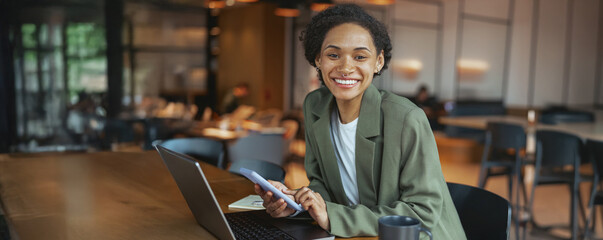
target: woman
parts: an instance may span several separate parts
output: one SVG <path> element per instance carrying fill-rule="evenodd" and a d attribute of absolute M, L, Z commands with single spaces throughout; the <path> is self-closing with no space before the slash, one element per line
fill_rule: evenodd
<path fill-rule="evenodd" d="M 442 174 L 434 138 L 424 113 L 407 99 L 377 89 L 371 85 L 374 76 L 378 76 L 386 68 L 391 56 L 391 45 L 385 26 L 355 5 L 338 5 L 316 14 L 300 37 L 303 42 L 306 59 L 315 67 L 324 86 L 308 94 L 304 103 L 304 112 L 307 150 L 305 160 L 305 166 L 310 183 L 308 187 L 292 190 L 277 182 L 272 182 L 278 189 L 289 195 L 299 203 L 321 227 L 334 235 L 343 237 L 360 236 L 374 236 L 378 234 L 378 218 L 385 215 L 404 215 L 419 219 L 426 228 L 430 229 L 436 239 L 466 239 Z M 286 217 L 295 213 L 282 199 L 276 200 L 271 192 L 266 192 L 256 185 L 255 190 L 263 199 L 266 210 L 272 217 Z"/>

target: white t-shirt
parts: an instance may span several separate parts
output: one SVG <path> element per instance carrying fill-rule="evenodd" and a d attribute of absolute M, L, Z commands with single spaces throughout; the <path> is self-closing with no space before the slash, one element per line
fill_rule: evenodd
<path fill-rule="evenodd" d="M 337 108 L 335 108 L 331 116 L 331 136 L 334 147 L 343 187 L 346 195 L 350 205 L 351 206 L 359 204 L 359 195 L 356 175 L 355 152 L 355 140 L 358 118 L 347 124 L 342 124 L 340 120 Z"/>

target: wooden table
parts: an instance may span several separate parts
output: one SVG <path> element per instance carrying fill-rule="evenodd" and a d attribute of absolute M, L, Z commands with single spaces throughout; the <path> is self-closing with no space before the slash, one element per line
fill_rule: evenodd
<path fill-rule="evenodd" d="M 207 239 L 216 239 L 197 224 L 171 176 L 155 150 L 141 153 L 105 152 L 70 154 L 0 155 L 0 199 L 13 235 L 19 239 Z M 244 178 L 204 163 L 200 164 L 224 212 L 229 212 L 227 205 L 254 192 L 252 183 Z"/>
<path fill-rule="evenodd" d="M 155 151 L 140 153 L 115 153 L 105 152 L 86 154 L 59 154 L 47 156 L 27 156 L 13 157 L 6 155 L 0 155 L 0 195 L 7 219 L 16 235 L 21 239 L 213 239 L 212 235 L 198 225 L 189 210 L 174 181 Z M 228 212 L 227 205 L 249 194 L 254 194 L 252 182 L 207 164 L 201 164 L 217 196 L 223 210 Z"/>

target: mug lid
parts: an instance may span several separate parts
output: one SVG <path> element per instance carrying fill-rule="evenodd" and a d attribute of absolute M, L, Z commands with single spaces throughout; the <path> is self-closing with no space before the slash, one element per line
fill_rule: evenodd
<path fill-rule="evenodd" d="M 393 227 L 400 226 L 410 226 L 419 225 L 420 221 L 414 218 L 408 216 L 390 215 L 388 216 L 379 217 L 378 222 L 381 224 L 388 226 L 395 226 Z"/>

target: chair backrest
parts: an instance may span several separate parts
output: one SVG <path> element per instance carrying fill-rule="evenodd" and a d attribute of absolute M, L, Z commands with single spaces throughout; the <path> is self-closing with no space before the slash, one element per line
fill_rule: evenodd
<path fill-rule="evenodd" d="M 240 175 L 240 168 L 246 168 L 254 171 L 258 173 L 258 174 L 266 179 L 282 182 L 284 182 L 285 176 L 285 172 L 283 168 L 273 163 L 259 160 L 251 159 L 241 159 L 231 163 L 229 170 L 230 172 L 235 173 Z"/>
<path fill-rule="evenodd" d="M 286 151 L 285 150 L 286 145 L 282 134 L 253 134 L 239 139 L 232 145 L 228 146 L 228 156 L 230 162 L 235 162 L 242 159 L 255 159 L 270 162 L 280 166 L 283 164 Z"/>
<path fill-rule="evenodd" d="M 0 207 L 0 239 L 4 239 L 9 240 L 11 239 L 11 233 L 8 224 L 6 220 L 5 215 L 2 209 Z"/>
<path fill-rule="evenodd" d="M 583 148 L 583 141 L 578 137 L 571 134 L 549 130 L 537 130 L 536 135 L 537 142 L 536 157 L 537 161 L 541 162 L 542 167 L 559 167 L 569 165 L 574 165 L 576 160 L 579 163 Z"/>
<path fill-rule="evenodd" d="M 276 109 L 268 109 L 266 110 L 258 111 L 252 118 L 252 120 L 256 122 L 261 124 L 264 127 L 277 127 L 283 115 L 282 110 Z"/>
<path fill-rule="evenodd" d="M 539 120 L 541 123 L 550 124 L 566 123 L 589 122 L 594 122 L 595 118 L 593 113 L 589 112 L 582 111 L 568 110 L 563 111 L 555 111 L 545 112 L 541 115 Z"/>
<path fill-rule="evenodd" d="M 588 139 L 586 143 L 586 148 L 588 151 L 588 155 L 593 165 L 596 172 L 599 176 L 603 176 L 603 141 L 600 141 Z"/>
<path fill-rule="evenodd" d="M 468 240 L 477 239 L 488 239 L 492 240 L 501 239 L 508 239 L 511 222 L 511 206 L 507 200 L 493 193 L 483 189 L 466 185 L 448 182 L 447 185 L 461 222 Z"/>
<path fill-rule="evenodd" d="M 131 124 L 129 124 L 125 121 L 116 119 L 107 119 L 105 123 L 103 131 L 104 135 L 102 144 L 106 147 L 110 147 L 111 143 L 115 143 L 116 142 L 120 143 L 127 142 L 133 142 L 135 139 L 135 133 L 133 128 Z"/>
<path fill-rule="evenodd" d="M 448 114 L 451 116 L 473 116 L 496 115 L 506 115 L 506 110 L 502 101 L 457 101 L 454 105 L 450 110 Z"/>
<path fill-rule="evenodd" d="M 487 141 L 490 141 L 491 146 L 495 148 L 502 149 L 510 149 L 508 148 L 518 149 L 525 148 L 526 144 L 526 134 L 522 126 L 514 124 L 495 122 L 488 122 L 487 127 L 487 131 L 489 135 Z"/>
<path fill-rule="evenodd" d="M 477 116 L 500 115 L 506 115 L 506 110 L 503 103 L 500 101 L 458 101 L 449 108 L 448 113 L 449 116 Z M 445 131 L 446 135 L 450 137 L 465 138 L 472 139 L 483 144 L 484 140 L 485 131 L 483 130 L 474 129 L 462 127 L 450 126 L 446 126 Z"/>
<path fill-rule="evenodd" d="M 176 138 L 178 139 L 173 139 L 162 141 L 159 144 L 164 147 L 176 152 L 188 155 L 202 161 L 206 162 L 223 169 L 225 168 L 224 163 L 224 148 L 222 143 L 214 140 L 203 138 Z"/>

